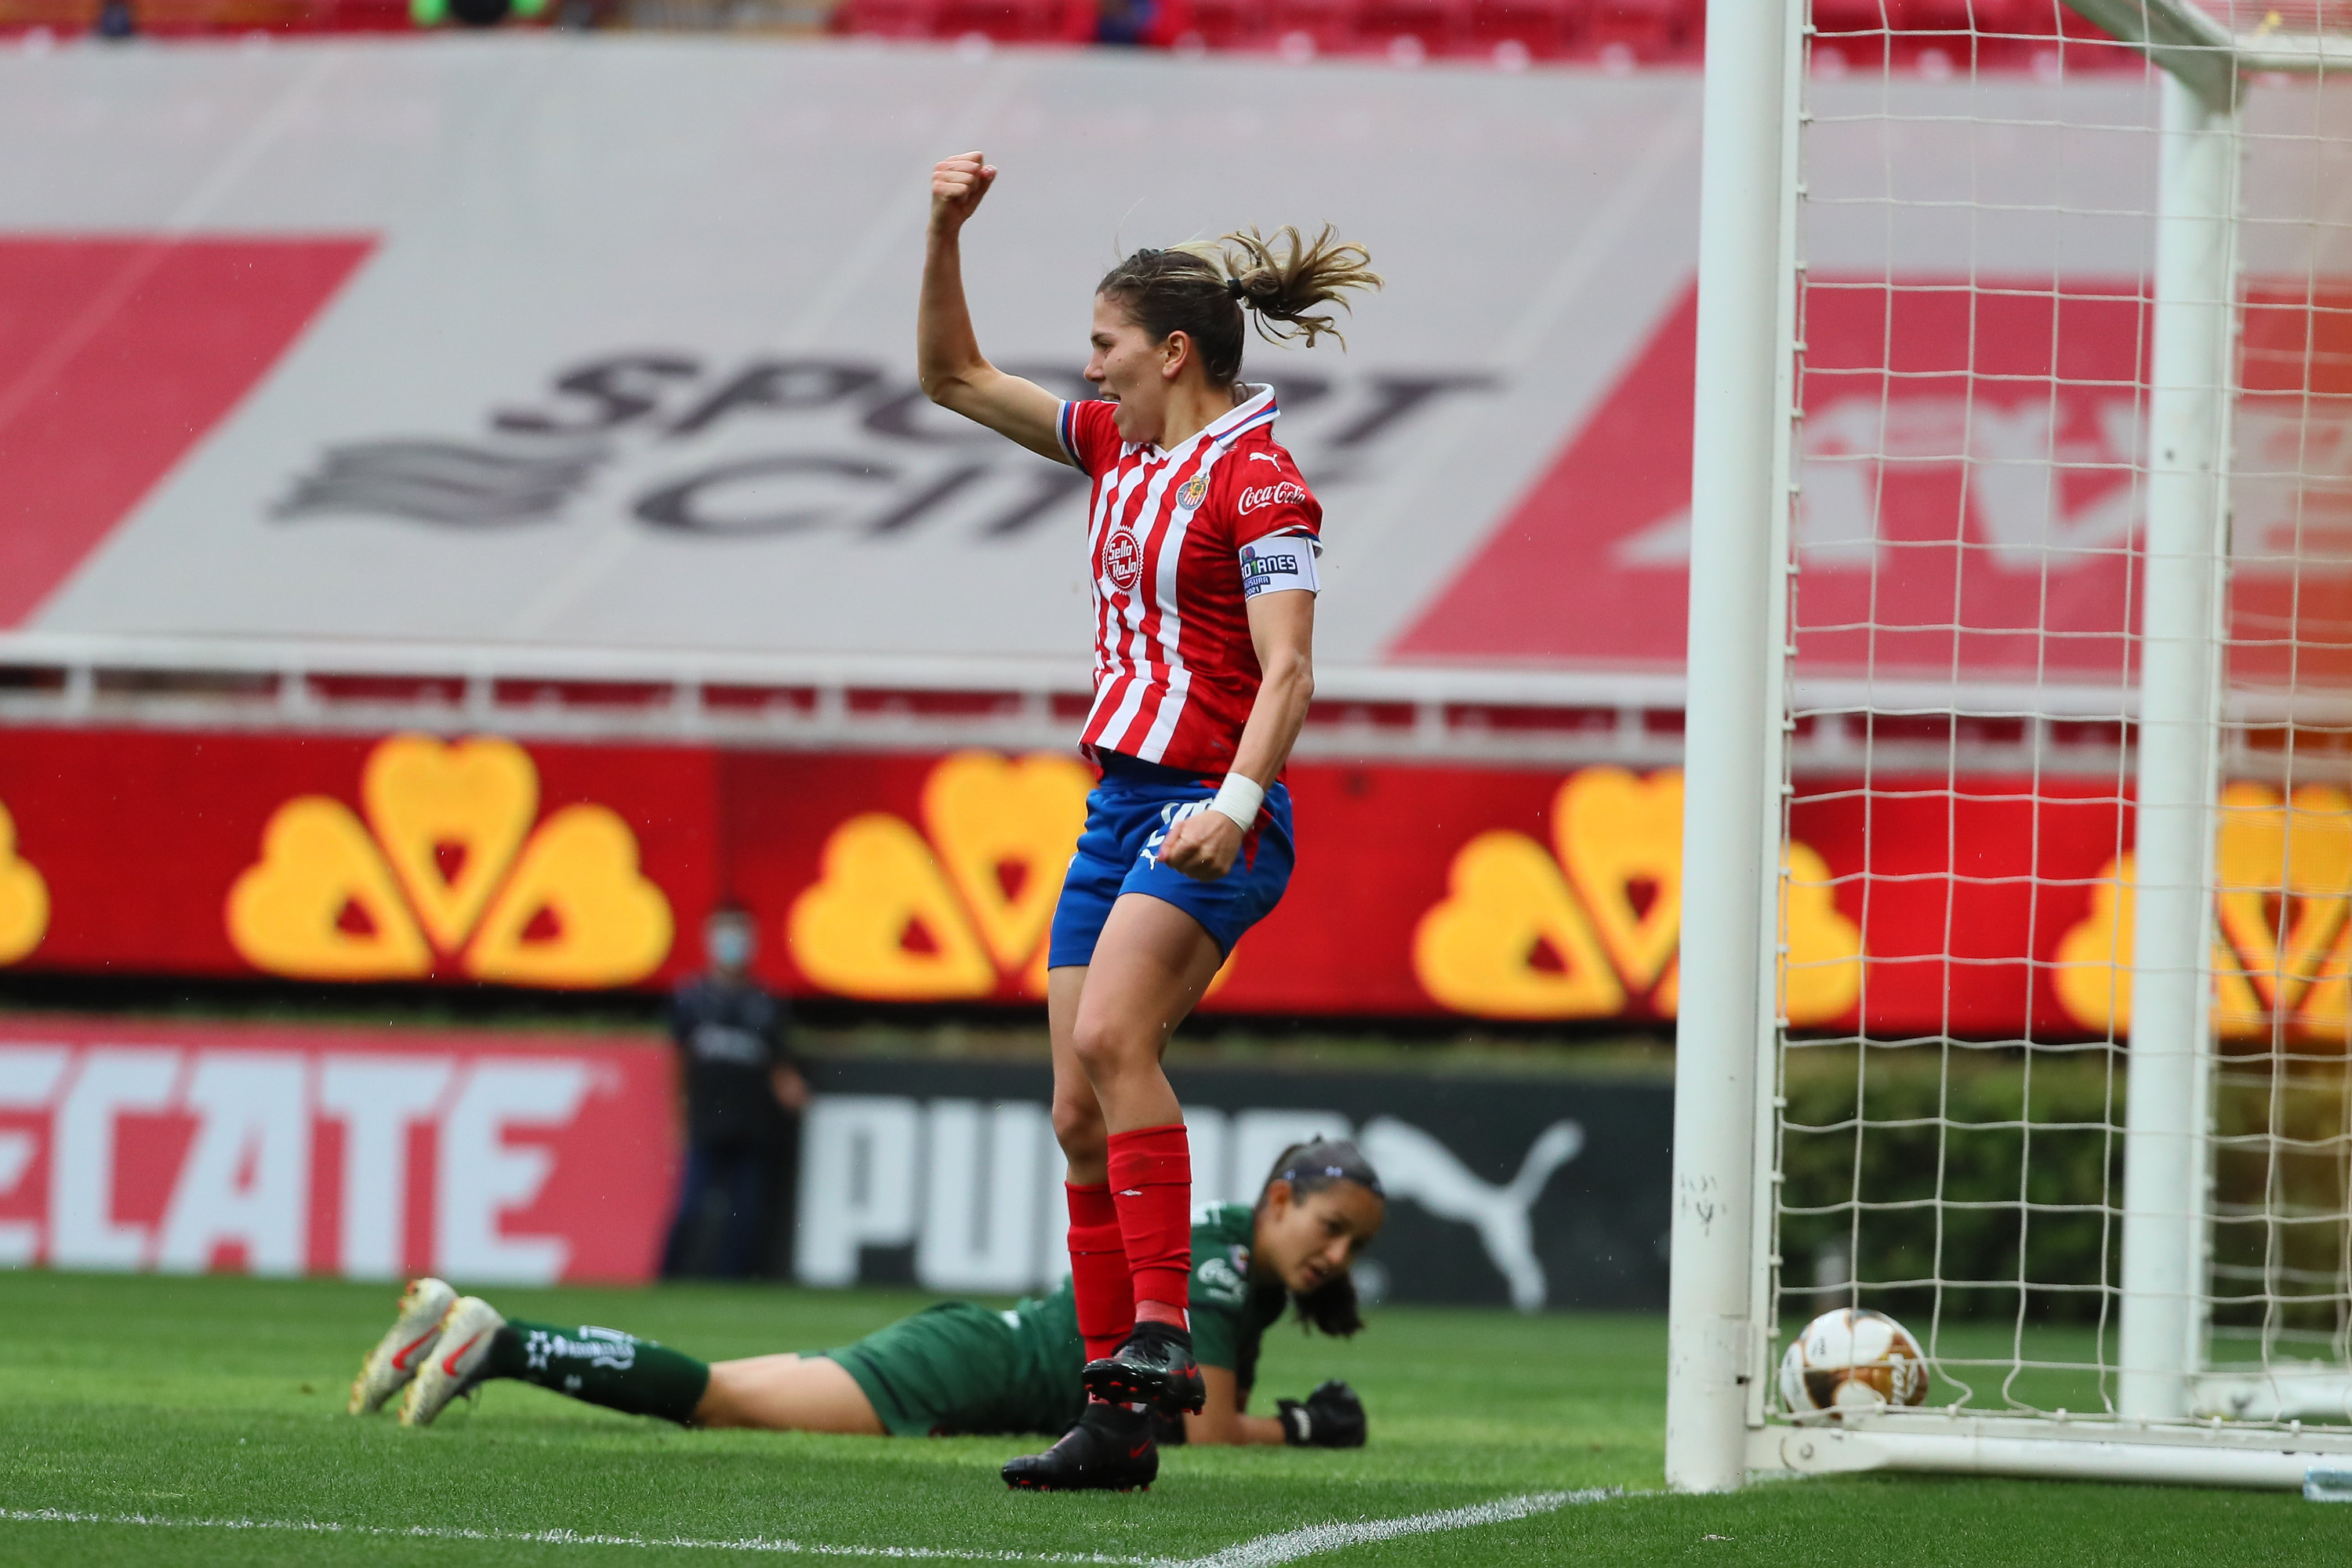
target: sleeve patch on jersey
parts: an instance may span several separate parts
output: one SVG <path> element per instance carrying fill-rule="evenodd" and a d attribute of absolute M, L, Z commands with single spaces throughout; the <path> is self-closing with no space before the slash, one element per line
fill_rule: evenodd
<path fill-rule="evenodd" d="M 1225 1258 L 1210 1257 L 1199 1265 L 1195 1278 L 1196 1289 L 1202 1298 L 1217 1305 L 1239 1308 L 1246 1301 L 1247 1289 L 1244 1279 Z"/>
<path fill-rule="evenodd" d="M 1277 534 L 1257 541 L 1240 549 L 1239 557 L 1244 598 L 1253 598 L 1264 593 L 1297 590 L 1317 593 L 1319 587 L 1316 564 L 1317 541 L 1303 534 Z"/>

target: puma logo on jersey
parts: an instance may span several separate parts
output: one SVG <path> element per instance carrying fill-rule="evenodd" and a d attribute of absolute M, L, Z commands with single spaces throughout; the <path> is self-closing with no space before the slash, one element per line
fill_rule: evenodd
<path fill-rule="evenodd" d="M 1260 461 L 1265 461 L 1280 469 L 1281 466 L 1279 459 L 1271 454 L 1260 452 L 1251 452 L 1246 455 L 1248 460 Z"/>

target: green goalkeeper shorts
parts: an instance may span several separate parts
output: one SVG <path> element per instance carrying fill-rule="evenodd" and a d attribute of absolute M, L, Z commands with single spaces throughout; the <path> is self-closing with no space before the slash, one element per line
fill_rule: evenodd
<path fill-rule="evenodd" d="M 887 1430 L 894 1436 L 1063 1432 L 1077 1418 L 1085 1400 L 1077 1374 L 1084 1353 L 1075 1342 L 1064 1343 L 1050 1318 L 1033 1317 L 1029 1311 L 999 1311 L 952 1300 L 929 1308 L 842 1348 L 817 1352 L 841 1364 L 859 1384 Z"/>

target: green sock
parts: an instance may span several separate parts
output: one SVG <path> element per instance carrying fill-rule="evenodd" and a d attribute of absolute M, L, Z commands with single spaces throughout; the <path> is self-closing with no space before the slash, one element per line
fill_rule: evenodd
<path fill-rule="evenodd" d="M 485 1367 L 486 1376 L 515 1378 L 593 1404 L 631 1414 L 651 1415 L 688 1426 L 707 1387 L 710 1371 L 706 1363 L 664 1346 L 612 1329 L 586 1326 L 568 1328 L 513 1320 L 496 1332 Z"/>

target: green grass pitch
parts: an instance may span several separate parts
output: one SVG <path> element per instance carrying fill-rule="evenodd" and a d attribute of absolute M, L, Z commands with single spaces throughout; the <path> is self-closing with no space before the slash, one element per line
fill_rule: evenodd
<path fill-rule="evenodd" d="M 1148 1496 L 1009 1494 L 994 1473 L 1017 1439 L 898 1440 L 679 1431 L 505 1384 L 424 1432 L 343 1415 L 343 1394 L 361 1352 L 388 1321 L 392 1288 L 312 1281 L 0 1274 L 0 1563 L 705 1563 L 751 1555 L 684 1543 L 788 1539 L 807 1547 L 912 1549 L 919 1560 L 1063 1553 L 1193 1560 L 1304 1524 L 1412 1515 L 1535 1491 L 1619 1488 L 1626 1494 L 1516 1521 L 1350 1546 L 1302 1559 L 1318 1564 L 1650 1563 L 2196 1565 L 2352 1561 L 2352 1510 L 2273 1494 L 2020 1482 L 1880 1478 L 1770 1484 L 1714 1500 L 1660 1496 L 1664 1334 L 1661 1320 L 1390 1308 L 1344 1346 L 1278 1328 L 1267 1340 L 1265 1396 L 1341 1374 L 1364 1392 L 1372 1439 L 1360 1452 L 1172 1450 Z M 904 1292 L 821 1293 L 755 1288 L 493 1291 L 490 1299 L 521 1316 L 617 1324 L 712 1358 L 840 1343 L 919 1303 Z M 607 1544 L 507 1539 L 546 1530 L 630 1539 Z M 341 1532 L 226 1529 L 233 1521 L 341 1525 Z M 45 1509 L 114 1521 L 132 1514 L 172 1524 L 26 1520 Z M 416 1528 L 485 1532 L 471 1540 L 361 1532 Z"/>

